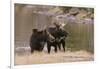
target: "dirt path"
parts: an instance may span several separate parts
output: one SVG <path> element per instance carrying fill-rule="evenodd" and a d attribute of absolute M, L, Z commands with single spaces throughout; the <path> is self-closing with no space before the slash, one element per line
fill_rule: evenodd
<path fill-rule="evenodd" d="M 32 64 L 40 64 L 53 63 L 57 63 L 70 62 L 83 61 L 93 61 L 94 59 L 93 54 L 91 54 L 85 51 L 82 51 L 72 52 L 66 51 L 68 52 L 63 53 L 65 52 L 60 52 L 56 53 L 52 52 L 51 54 L 48 54 L 44 52 L 41 53 L 37 52 L 33 53 L 35 54 L 21 55 L 17 55 L 16 53 L 15 58 L 15 64 L 18 65 Z"/>

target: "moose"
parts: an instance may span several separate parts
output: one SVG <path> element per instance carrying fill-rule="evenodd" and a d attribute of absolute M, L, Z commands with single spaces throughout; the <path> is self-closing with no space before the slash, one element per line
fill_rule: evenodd
<path fill-rule="evenodd" d="M 52 28 L 54 27 L 50 27 L 44 30 L 40 31 L 39 31 L 36 29 L 31 30 L 33 31 L 32 35 L 30 39 L 30 43 L 31 53 L 35 52 L 34 51 L 34 50 L 39 51 L 41 52 L 43 49 L 46 42 L 47 44 L 47 49 L 49 54 L 51 50 L 52 45 L 55 49 L 55 52 L 57 52 L 57 48 L 59 48 L 60 51 L 61 49 L 61 45 L 63 47 L 64 53 L 65 51 L 65 38 L 67 37 L 68 33 L 64 30 L 59 27 L 61 26 L 56 25 L 56 27 Z"/>
<path fill-rule="evenodd" d="M 61 45 L 63 48 L 64 53 L 65 51 L 65 38 L 67 37 L 68 33 L 64 30 L 60 28 L 60 25 L 56 24 L 54 25 L 57 27 L 51 28 L 53 27 L 49 28 L 48 27 L 48 32 L 54 37 L 55 41 L 50 42 L 50 41 L 47 42 L 48 46 L 47 44 L 48 49 L 48 53 L 50 53 L 51 46 L 54 46 L 55 48 L 55 52 L 57 52 L 57 47 L 58 47 L 60 51 L 61 49 Z"/>
<path fill-rule="evenodd" d="M 33 29 L 32 32 L 31 38 L 30 39 L 30 43 L 31 53 L 33 53 L 35 49 L 37 51 L 42 51 L 44 47 L 44 45 L 46 41 L 47 37 L 46 39 L 46 32 L 42 31 L 38 31 L 37 29 Z"/>

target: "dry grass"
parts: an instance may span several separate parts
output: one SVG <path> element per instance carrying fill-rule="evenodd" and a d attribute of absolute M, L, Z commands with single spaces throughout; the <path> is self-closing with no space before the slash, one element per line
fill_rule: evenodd
<path fill-rule="evenodd" d="M 93 54 L 87 53 L 89 52 L 84 51 L 70 52 L 69 51 L 64 53 L 62 52 L 55 53 L 53 52 L 50 54 L 48 54 L 44 52 L 39 53 L 41 52 L 36 52 L 33 54 L 21 55 L 17 55 L 16 53 L 15 58 L 15 65 L 20 65 L 33 64 L 40 64 L 53 63 L 57 63 L 70 62 L 83 61 L 93 61 L 94 59 Z"/>

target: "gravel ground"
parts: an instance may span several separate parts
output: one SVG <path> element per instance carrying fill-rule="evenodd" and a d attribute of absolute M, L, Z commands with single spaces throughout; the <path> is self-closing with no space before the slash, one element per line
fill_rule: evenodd
<path fill-rule="evenodd" d="M 73 62 L 88 61 L 93 61 L 94 59 L 94 55 L 88 52 L 84 51 L 78 51 L 74 52 L 66 51 L 65 53 L 61 51 L 60 51 L 56 53 L 55 54 L 52 50 L 51 54 L 46 53 L 48 52 L 42 51 L 44 52 L 35 52 L 32 54 L 28 53 L 24 54 L 15 54 L 15 65 L 22 65 L 37 64 L 43 64 L 54 63 L 58 63 Z"/>

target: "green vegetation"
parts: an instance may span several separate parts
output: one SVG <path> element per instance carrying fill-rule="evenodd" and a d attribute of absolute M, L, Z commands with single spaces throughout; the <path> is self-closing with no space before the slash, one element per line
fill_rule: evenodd
<path fill-rule="evenodd" d="M 64 12 L 62 13 L 66 13 L 70 12 L 71 9 L 76 8 L 79 10 L 85 10 L 87 12 L 91 12 L 93 14 L 94 13 L 94 9 L 93 8 L 89 8 L 79 7 L 69 7 L 61 6 L 63 7 L 58 7 Z"/>
<path fill-rule="evenodd" d="M 72 7 L 67 7 L 61 6 L 63 7 L 59 7 L 63 12 L 64 13 L 68 12 L 66 13 L 68 13 Z"/>
<path fill-rule="evenodd" d="M 93 53 L 94 51 L 94 25 L 92 24 L 80 24 L 76 23 L 78 24 L 74 23 L 76 24 L 72 23 L 68 23 L 65 27 L 66 30 L 69 34 L 66 40 L 66 48 L 71 50 L 72 51 L 81 50 L 85 50 Z"/>

